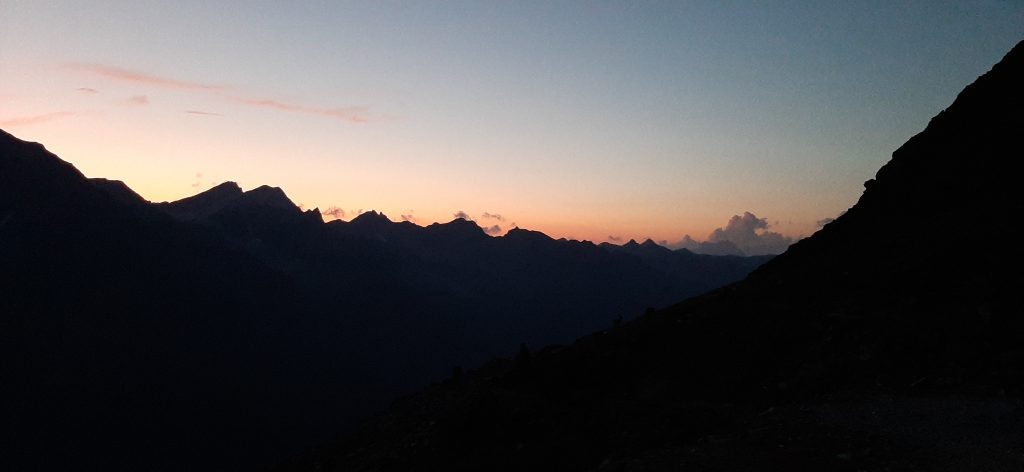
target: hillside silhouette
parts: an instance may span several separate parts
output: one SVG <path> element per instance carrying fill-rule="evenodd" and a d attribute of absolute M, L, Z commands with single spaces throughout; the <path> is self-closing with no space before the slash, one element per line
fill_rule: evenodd
<path fill-rule="evenodd" d="M 245 192 L 231 181 L 177 202 L 150 203 L 120 181 L 87 178 L 39 144 L 26 142 L 0 131 L 0 356 L 2 414 L 0 468 L 9 470 L 234 470 L 281 461 L 308 446 L 330 439 L 400 394 L 447 376 L 455 369 L 514 354 L 520 345 L 561 343 L 684 298 L 740 279 L 769 258 L 719 258 L 666 250 L 653 257 L 577 241 L 555 240 L 542 233 L 516 229 L 501 237 L 490 237 L 475 223 L 461 219 L 423 227 L 368 211 L 349 222 L 324 222 L 318 210 L 301 211 L 280 188 L 263 186 Z"/>
<path fill-rule="evenodd" d="M 610 470 L 1019 470 L 1024 462 L 1024 317 L 1021 310 L 1022 254 L 1017 246 L 992 243 L 1015 233 L 1013 218 L 1024 207 L 1012 165 L 1021 154 L 1021 132 L 1024 128 L 1024 43 L 1019 44 L 988 72 L 964 89 L 952 104 L 898 150 L 866 187 L 857 204 L 842 216 L 753 272 L 746 280 L 584 338 L 572 345 L 521 353 L 512 361 L 492 362 L 420 394 L 397 401 L 390 411 L 345 440 L 324 446 L 284 466 L 280 470 Z M 631 243 L 621 250 L 646 255 L 644 245 Z"/>

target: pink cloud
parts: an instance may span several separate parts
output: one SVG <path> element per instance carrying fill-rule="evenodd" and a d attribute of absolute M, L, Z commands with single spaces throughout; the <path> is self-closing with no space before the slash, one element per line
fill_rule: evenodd
<path fill-rule="evenodd" d="M 332 206 L 327 209 L 321 211 L 322 216 L 327 217 L 331 219 L 341 219 L 345 218 L 346 214 L 345 210 L 336 206 Z"/>
<path fill-rule="evenodd" d="M 184 113 L 188 114 L 206 116 L 223 116 L 222 114 L 213 112 L 209 112 L 198 110 L 185 110 Z"/>
<path fill-rule="evenodd" d="M 45 114 L 22 117 L 18 117 L 0 121 L 0 126 L 8 127 L 25 126 L 39 124 L 75 115 L 73 112 L 55 112 Z"/>
<path fill-rule="evenodd" d="M 187 81 L 157 76 L 141 72 L 101 64 L 73 63 L 64 65 L 66 68 L 120 81 L 181 90 L 213 92 L 223 92 L 230 87 L 199 82 Z M 219 94 L 224 97 L 241 104 L 256 107 L 288 112 L 322 116 L 350 123 L 369 123 L 369 110 L 364 107 L 330 107 L 314 106 L 285 102 L 271 98 L 256 98 Z M 205 113 L 192 113 L 186 110 L 186 113 L 199 114 Z"/>
<path fill-rule="evenodd" d="M 337 107 L 333 108 L 315 107 L 297 104 L 283 102 L 273 99 L 257 99 L 241 97 L 231 97 L 234 101 L 251 106 L 277 110 L 329 117 L 352 123 L 365 123 L 369 121 L 368 110 L 364 107 Z"/>
<path fill-rule="evenodd" d="M 127 102 L 132 105 L 137 105 L 141 106 L 149 104 L 149 98 L 145 95 L 135 95 L 127 99 Z"/>
<path fill-rule="evenodd" d="M 76 91 L 88 94 L 95 94 L 100 93 L 96 89 L 88 87 L 80 87 L 76 89 Z"/>
<path fill-rule="evenodd" d="M 152 85 L 167 88 L 191 90 L 222 90 L 227 88 L 223 86 L 166 78 L 106 65 L 96 64 L 75 63 L 64 66 L 70 69 L 89 73 L 112 79 L 129 82 L 140 83 Z"/>

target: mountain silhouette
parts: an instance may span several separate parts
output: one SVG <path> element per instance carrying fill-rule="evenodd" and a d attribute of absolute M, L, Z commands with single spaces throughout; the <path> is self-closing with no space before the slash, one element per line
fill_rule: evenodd
<path fill-rule="evenodd" d="M 226 247 L 213 234 L 176 223 L 161 211 L 139 202 L 121 184 L 89 180 L 38 144 L 22 142 L 3 132 L 0 136 L 0 282 L 5 291 L 0 300 L 2 354 L 3 446 L 0 461 L 7 470 L 51 470 L 64 468 L 173 469 L 202 456 L 220 462 L 256 445 L 280 448 L 279 438 L 249 434 L 250 427 L 266 433 L 277 415 L 290 412 L 278 402 L 287 389 L 270 382 L 284 372 L 304 372 L 306 368 L 292 359 L 312 355 L 304 339 L 308 324 L 294 320 L 291 311 L 306 312 L 303 301 L 288 278 L 245 253 Z M 254 419 L 249 412 L 273 406 L 279 410 Z"/>
<path fill-rule="evenodd" d="M 0 131 L 0 355 L 1 439 L 0 468 L 7 470 L 237 470 L 275 462 L 344 431 L 395 396 L 443 378 L 458 366 L 470 366 L 513 353 L 524 343 L 531 346 L 567 342 L 619 320 L 742 278 L 765 260 L 761 258 L 705 258 L 702 263 L 664 271 L 643 257 L 578 241 L 555 240 L 542 233 L 516 229 L 501 237 L 489 237 L 476 223 L 462 219 L 422 227 L 408 222 L 394 223 L 378 212 L 366 212 L 351 221 L 324 222 L 318 210 L 301 211 L 280 188 L 262 186 L 246 192 L 230 181 L 176 202 L 150 203 L 119 181 L 88 178 L 43 148 Z"/>
<path fill-rule="evenodd" d="M 1021 312 L 1022 254 L 1017 247 L 990 246 L 996 235 L 1015 234 L 1012 218 L 1024 206 L 1011 165 L 1020 152 L 1024 117 L 1024 43 L 1019 43 L 1003 60 L 969 86 L 923 130 L 894 152 L 853 208 L 811 237 L 801 241 L 739 282 L 578 340 L 576 344 L 523 353 L 514 361 L 496 361 L 399 402 L 387 413 L 345 440 L 324 446 L 280 468 L 294 470 L 1018 470 L 1024 457 L 1024 389 L 1024 317 Z M 613 250 L 643 255 L 660 250 L 634 241 Z"/>
<path fill-rule="evenodd" d="M 667 272 L 628 254 L 619 254 L 588 243 L 555 240 L 539 232 L 515 229 L 502 237 L 490 237 L 474 222 L 459 218 L 422 227 L 409 222 L 393 222 L 378 211 L 366 211 L 349 222 L 338 220 L 323 224 L 317 211 L 302 212 L 278 190 L 271 204 L 248 196 L 270 191 L 263 187 L 237 195 L 227 203 L 201 195 L 162 205 L 171 214 L 182 214 L 177 205 L 188 204 L 188 216 L 196 213 L 190 199 L 215 201 L 216 211 L 202 211 L 206 216 L 190 220 L 216 231 L 229 244 L 259 257 L 263 262 L 291 276 L 312 297 L 346 306 L 360 326 L 376 327 L 382 338 L 364 337 L 360 342 L 391 346 L 411 353 L 376 362 L 385 365 L 399 359 L 433 359 L 430 369 L 419 363 L 399 368 L 402 378 L 421 383 L 445 374 L 455 365 L 478 363 L 491 357 L 509 354 L 522 342 L 541 344 L 569 341 L 580 335 L 606 326 L 613 318 L 639 314 L 648 306 L 662 305 L 740 279 L 768 258 L 705 258 L 703 264 L 682 264 Z M 392 320 L 389 329 L 380 330 L 382 310 Z M 444 340 L 451 352 L 437 351 L 436 340 Z"/>

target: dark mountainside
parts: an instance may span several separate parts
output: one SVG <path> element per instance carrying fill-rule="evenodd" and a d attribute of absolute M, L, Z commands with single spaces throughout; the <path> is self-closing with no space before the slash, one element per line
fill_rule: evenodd
<path fill-rule="evenodd" d="M 285 465 L 281 470 L 621 470 L 1020 470 L 1024 465 L 1024 323 L 1020 247 L 1011 244 L 991 247 L 1000 235 L 1014 234 L 1012 218 L 1024 205 L 1011 161 L 1020 156 L 1024 116 L 1024 43 L 1020 43 L 990 71 L 968 87 L 920 133 L 897 150 L 848 213 L 755 271 L 746 280 L 582 339 L 572 346 L 522 353 L 513 361 L 497 362 L 395 403 L 389 413 L 367 424 L 359 433 Z"/>
<path fill-rule="evenodd" d="M 536 345 L 570 341 L 582 334 L 606 327 L 618 316 L 637 316 L 648 306 L 661 306 L 738 280 L 771 257 L 734 258 L 698 256 L 684 257 L 667 250 L 653 257 L 608 250 L 586 242 L 554 240 L 540 232 L 514 229 L 502 237 L 488 237 L 476 223 L 461 219 L 423 227 L 408 222 L 394 223 L 378 212 L 366 212 L 349 222 L 335 221 L 324 224 L 318 210 L 300 211 L 280 189 L 265 186 L 244 193 L 234 183 L 227 183 L 185 200 L 156 205 L 179 220 L 193 222 L 214 231 L 222 240 L 290 276 L 307 296 L 321 304 L 345 308 L 347 327 L 359 335 L 350 340 L 380 371 L 399 374 L 382 375 L 399 388 L 418 386 L 449 374 L 454 366 L 476 365 L 492 357 L 510 355 L 521 342 Z"/>
<path fill-rule="evenodd" d="M 231 182 L 178 202 L 152 204 L 118 181 L 88 178 L 40 146 L 0 132 L 0 355 L 0 418 L 0 470 L 232 470 L 280 461 L 355 424 L 356 420 L 384 407 L 395 396 L 449 375 L 455 366 L 474 366 L 492 357 L 510 355 L 520 343 L 567 342 L 584 333 L 610 326 L 615 318 L 639 315 L 648 306 L 659 306 L 742 278 L 766 258 L 716 258 L 666 262 L 665 270 L 648 257 L 610 251 L 588 243 L 552 239 L 541 233 L 517 229 L 502 237 L 488 237 L 476 224 L 462 219 L 426 227 L 394 222 L 373 211 L 351 221 L 324 223 L 318 211 L 300 211 L 279 188 L 264 186 L 245 192 Z"/>
<path fill-rule="evenodd" d="M 124 186 L 92 182 L 38 144 L 22 142 L 5 133 L 0 134 L 0 325 L 2 424 L 0 431 L 0 470 L 193 470 L 274 460 L 282 450 L 297 446 L 299 437 L 316 440 L 305 428 L 321 429 L 309 419 L 315 415 L 337 416 L 340 421 L 360 405 L 377 405 L 376 392 L 363 384 L 358 362 L 334 362 L 356 358 L 347 346 L 330 344 L 328 318 L 322 318 L 288 278 L 245 253 L 228 248 L 207 231 L 180 224 L 159 211 L 131 199 Z M 354 406 L 335 408 L 336 395 Z"/>

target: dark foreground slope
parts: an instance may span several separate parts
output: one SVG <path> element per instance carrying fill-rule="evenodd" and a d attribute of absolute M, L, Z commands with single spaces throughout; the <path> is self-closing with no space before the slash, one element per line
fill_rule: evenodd
<path fill-rule="evenodd" d="M 1024 126 L 1024 46 L 1019 43 L 998 65 L 967 88 L 921 132 L 896 151 L 849 213 L 762 267 L 744 281 L 581 340 L 571 347 L 550 349 L 505 363 L 495 363 L 395 404 L 390 413 L 369 424 L 356 435 L 281 467 L 290 470 L 1020 470 L 1024 463 L 1024 315 L 1021 247 L 1008 239 L 1023 203 L 1012 167 L 1022 154 L 1021 132 Z"/>

